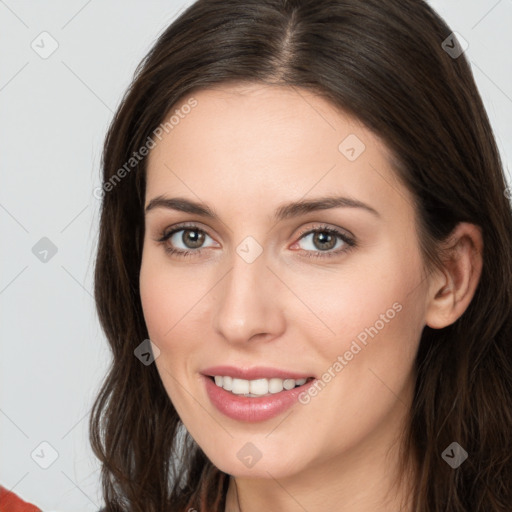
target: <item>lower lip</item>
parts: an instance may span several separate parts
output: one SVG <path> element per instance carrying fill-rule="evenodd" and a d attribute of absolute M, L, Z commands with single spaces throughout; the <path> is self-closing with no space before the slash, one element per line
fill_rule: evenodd
<path fill-rule="evenodd" d="M 238 421 L 255 422 L 264 421 L 280 414 L 288 409 L 297 402 L 300 394 L 306 391 L 316 380 L 315 378 L 301 386 L 296 387 L 290 390 L 284 390 L 278 393 L 266 396 L 258 397 L 245 397 L 242 395 L 236 395 L 216 385 L 212 379 L 203 375 L 205 382 L 207 393 L 212 403 L 220 412 L 229 417 Z"/>

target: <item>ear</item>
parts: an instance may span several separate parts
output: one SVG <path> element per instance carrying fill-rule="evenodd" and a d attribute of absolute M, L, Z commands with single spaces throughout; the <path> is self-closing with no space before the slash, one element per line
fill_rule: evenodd
<path fill-rule="evenodd" d="M 425 321 L 429 327 L 439 329 L 452 324 L 462 315 L 472 300 L 480 278 L 483 264 L 483 241 L 480 227 L 474 224 L 463 222 L 458 224 L 449 237 L 443 244 L 448 253 L 447 259 L 442 270 L 432 276 L 427 299 L 427 305 Z"/>

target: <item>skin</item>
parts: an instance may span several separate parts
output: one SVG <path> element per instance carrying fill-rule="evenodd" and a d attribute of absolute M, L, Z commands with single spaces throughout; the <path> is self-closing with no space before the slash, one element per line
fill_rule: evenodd
<path fill-rule="evenodd" d="M 246 512 L 266 510 L 295 511 L 343 510 L 352 512 L 397 511 L 409 481 L 394 489 L 400 433 L 410 407 L 415 378 L 413 364 L 424 325 L 439 329 L 454 322 L 469 305 L 480 276 L 482 242 L 480 230 L 472 224 L 460 223 L 450 242 L 457 250 L 445 269 L 428 274 L 421 258 L 411 195 L 399 182 L 388 161 L 389 152 L 381 140 L 357 121 L 309 91 L 285 87 L 235 83 L 196 92 L 197 106 L 158 142 L 148 156 L 146 206 L 155 196 L 182 197 L 209 204 L 219 215 L 219 220 L 159 207 L 148 211 L 140 278 L 141 299 L 150 338 L 161 351 L 155 362 L 166 391 L 190 434 L 216 466 L 232 476 L 225 510 Z M 199 372 L 206 367 L 221 364 L 249 367 L 263 365 L 301 372 L 320 378 L 350 347 L 359 334 L 376 323 L 396 302 L 402 307 L 354 357 L 305 405 L 298 403 L 280 415 L 264 422 L 247 423 L 227 418 L 210 403 Z M 379 217 L 361 208 L 340 207 L 315 211 L 277 222 L 270 218 L 276 208 L 285 202 L 341 194 L 361 201 L 378 211 Z M 167 254 L 158 238 L 182 221 L 193 223 L 206 233 L 201 253 L 188 258 Z M 314 234 L 299 235 L 318 227 L 319 222 L 355 237 L 358 246 L 332 257 L 307 258 L 307 253 L 325 254 L 347 246 L 341 239 L 331 245 L 314 241 Z M 349 134 L 355 134 L 365 145 L 364 151 L 352 162 L 337 147 Z M 248 235 L 255 239 L 263 252 L 250 264 L 236 253 L 236 248 Z M 237 453 L 247 442 L 255 444 L 262 458 L 250 469 L 237 458 Z M 179 231 L 167 245 L 194 251 L 195 231 Z"/>

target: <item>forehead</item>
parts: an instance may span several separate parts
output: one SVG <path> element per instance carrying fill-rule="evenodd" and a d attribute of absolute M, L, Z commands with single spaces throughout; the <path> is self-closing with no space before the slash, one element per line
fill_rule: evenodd
<path fill-rule="evenodd" d="M 303 143 L 305 150 L 313 150 L 320 146 L 338 151 L 338 145 L 342 137 L 356 133 L 365 143 L 368 148 L 373 147 L 383 153 L 387 153 L 387 148 L 380 141 L 377 136 L 368 130 L 355 118 L 313 92 L 295 87 L 258 84 L 222 84 L 208 89 L 201 89 L 181 100 L 167 115 L 167 120 L 173 113 L 188 112 L 178 117 L 174 115 L 174 123 L 167 132 L 172 132 L 173 137 L 167 137 L 171 145 L 185 142 L 200 143 L 202 148 L 208 148 L 213 143 L 221 142 L 227 146 L 231 140 L 231 150 L 248 152 L 252 146 L 259 149 L 272 143 L 272 148 L 280 153 L 289 149 L 291 144 Z M 193 109 L 185 108 L 192 97 L 197 105 Z M 235 143 L 241 143 L 235 147 Z"/>
<path fill-rule="evenodd" d="M 219 201 L 220 191 L 234 191 L 241 200 L 252 198 L 256 205 L 259 198 L 280 197 L 284 194 L 290 199 L 297 199 L 311 192 L 324 195 L 332 192 L 347 193 L 366 201 L 397 192 L 400 186 L 390 165 L 388 149 L 377 136 L 357 120 L 312 92 L 294 87 L 256 84 L 231 84 L 196 91 L 175 105 L 167 115 L 166 120 L 174 113 L 172 128 L 163 134 L 149 154 L 147 184 L 147 195 L 175 191 L 209 197 L 214 191 Z M 196 102 L 194 108 L 182 108 L 192 99 Z"/>

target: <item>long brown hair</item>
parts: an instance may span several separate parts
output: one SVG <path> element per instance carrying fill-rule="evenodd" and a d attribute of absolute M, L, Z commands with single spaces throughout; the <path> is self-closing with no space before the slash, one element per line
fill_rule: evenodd
<path fill-rule="evenodd" d="M 419 464 L 413 492 L 415 512 L 492 512 L 512 510 L 512 218 L 502 163 L 488 118 L 464 53 L 458 56 L 446 48 L 460 48 L 447 24 L 423 0 L 199 0 L 185 10 L 162 34 L 137 69 L 133 81 L 117 111 L 106 136 L 102 162 L 104 183 L 95 278 L 95 298 L 100 321 L 112 351 L 112 364 L 94 404 L 90 420 L 90 442 L 102 465 L 102 486 L 107 512 L 128 511 L 139 512 L 184 511 L 190 506 L 201 512 L 223 511 L 229 476 L 217 469 L 187 433 L 164 388 L 155 365 L 144 365 L 134 355 L 134 350 L 148 335 L 141 307 L 138 282 L 144 235 L 145 157 L 125 165 L 149 140 L 177 102 L 190 98 L 196 90 L 228 82 L 253 82 L 288 85 L 313 91 L 361 121 L 385 142 L 393 154 L 396 174 L 414 196 L 422 254 L 428 267 L 441 266 L 439 245 L 462 220 L 481 226 L 484 245 L 482 274 L 472 301 L 460 319 L 444 329 L 424 328 L 416 360 L 417 378 L 410 419 L 403 445 L 404 456 L 413 453 Z M 453 470 L 440 455 L 455 440 L 469 453 L 466 462 Z"/>

